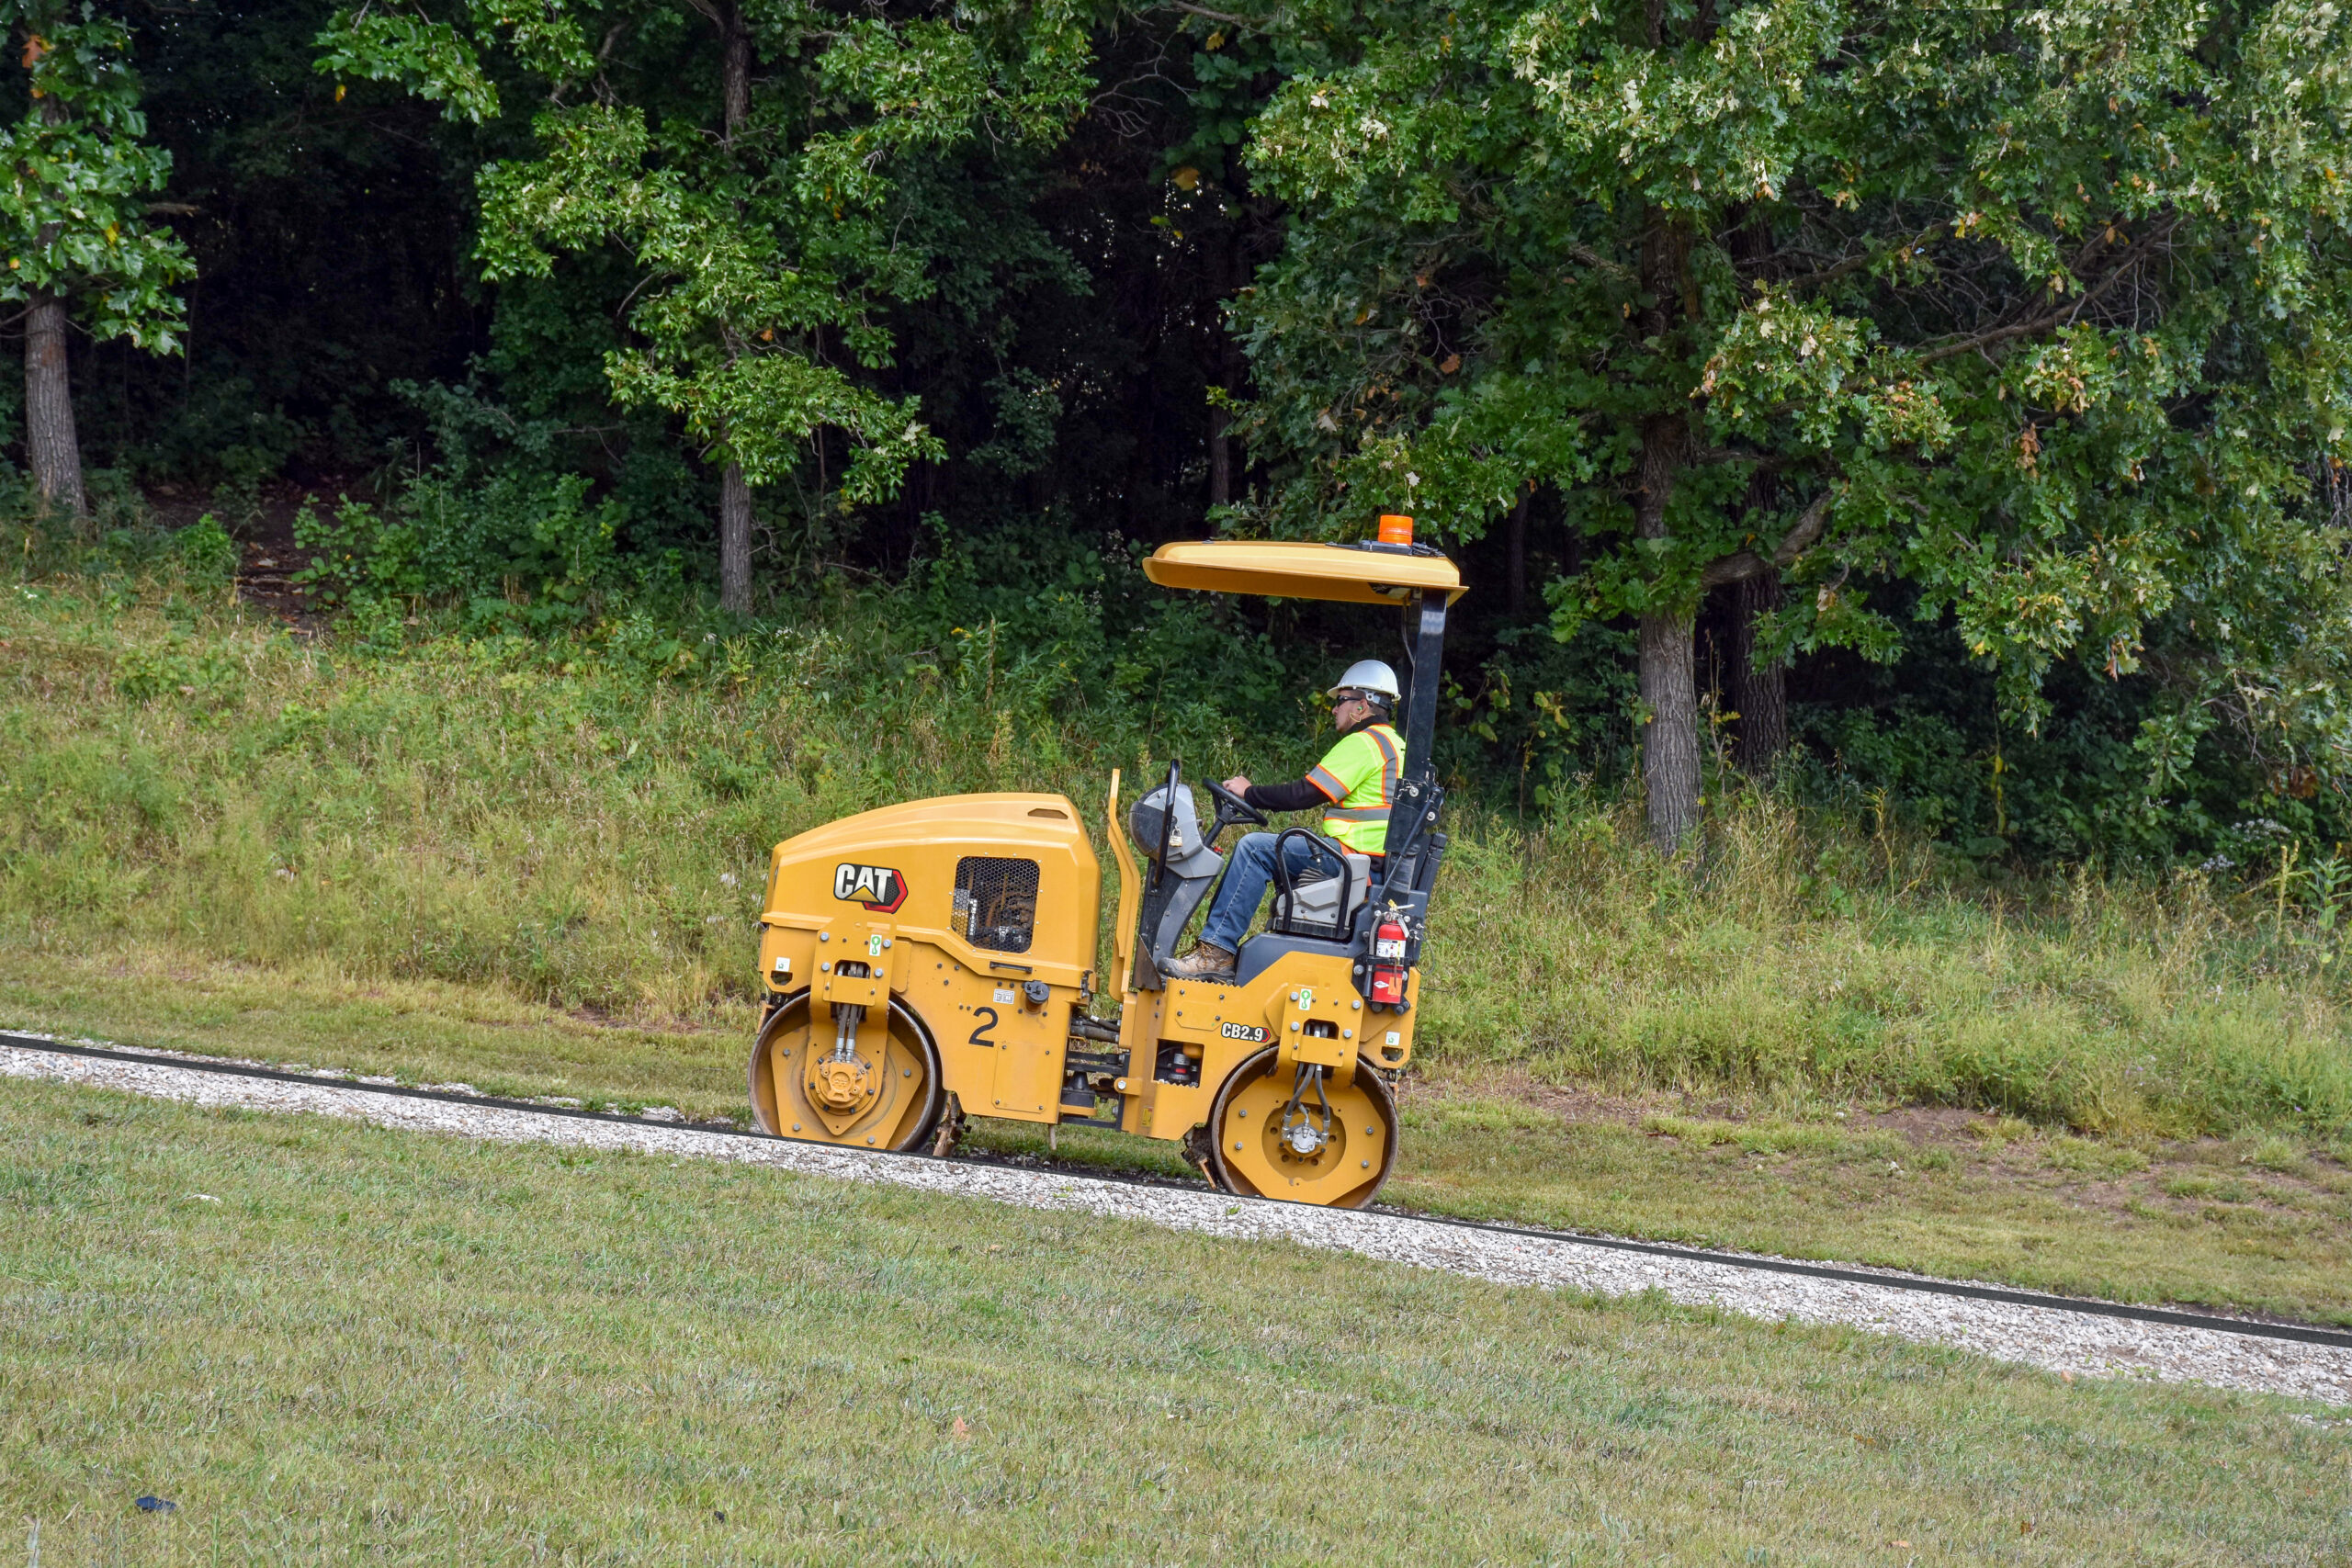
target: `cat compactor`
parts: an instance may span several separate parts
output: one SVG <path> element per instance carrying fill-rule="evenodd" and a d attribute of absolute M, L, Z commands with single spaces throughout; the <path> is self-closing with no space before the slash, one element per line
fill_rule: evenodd
<path fill-rule="evenodd" d="M 926 799 L 860 814 L 786 840 L 773 851 L 760 953 L 769 1006 L 749 1062 L 750 1096 L 761 1129 L 780 1136 L 883 1150 L 947 1152 L 968 1115 L 1112 1128 L 1185 1144 L 1188 1157 L 1221 1190 L 1330 1205 L 1366 1205 L 1394 1168 L 1399 1128 L 1386 1078 L 1410 1059 L 1419 993 L 1418 962 L 1444 840 L 1430 754 L 1446 609 L 1464 590 L 1453 563 L 1428 547 L 1215 541 L 1170 544 L 1146 562 L 1149 580 L 1172 589 L 1329 600 L 1401 609 L 1408 668 L 1400 727 L 1408 744 L 1383 861 L 1333 853 L 1277 886 L 1269 928 L 1243 943 L 1231 977 L 1171 981 L 1159 973 L 1226 865 L 1215 844 L 1227 828 L 1266 819 L 1216 782 L 1200 781 L 1216 809 L 1204 831 L 1192 784 L 1173 762 L 1122 821 L 1119 773 L 1111 774 L 1106 828 L 1120 874 L 1111 984 L 1097 989 L 1099 863 L 1076 806 L 1058 794 L 988 794 Z M 1116 998 L 1115 1017 L 1093 1015 L 1099 989 Z"/>

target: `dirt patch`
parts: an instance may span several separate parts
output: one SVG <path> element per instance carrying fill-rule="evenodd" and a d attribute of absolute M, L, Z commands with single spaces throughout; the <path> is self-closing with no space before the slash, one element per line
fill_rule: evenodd
<path fill-rule="evenodd" d="M 1996 1113 L 1973 1111 L 1955 1107 L 1905 1107 L 1883 1111 L 1849 1113 L 1847 1124 L 1856 1129 L 1893 1133 L 1925 1147 L 1978 1139 L 1975 1127 L 1998 1118 Z"/>
<path fill-rule="evenodd" d="M 1566 1122 L 1638 1126 L 1645 1117 L 1665 1111 L 1686 1115 L 1703 1114 L 1687 1108 L 1684 1097 L 1661 1095 L 1632 1096 L 1544 1082 L 1515 1069 L 1468 1079 L 1434 1078 L 1411 1070 L 1394 1087 L 1400 1107 L 1465 1098 L 1510 1100 L 1555 1113 Z"/>
<path fill-rule="evenodd" d="M 169 482 L 156 484 L 143 492 L 147 510 L 157 524 L 176 531 L 209 512 L 240 547 L 236 582 L 242 602 L 281 621 L 299 635 L 316 636 L 324 623 L 294 577 L 308 562 L 296 553 L 294 518 L 307 502 L 328 501 L 356 485 L 348 477 L 325 479 L 307 486 L 278 479 L 263 485 L 251 501 Z"/>

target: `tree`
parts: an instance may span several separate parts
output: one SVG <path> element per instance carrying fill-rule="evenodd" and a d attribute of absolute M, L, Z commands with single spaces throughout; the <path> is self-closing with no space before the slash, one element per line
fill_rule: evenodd
<path fill-rule="evenodd" d="M 919 398 L 884 396 L 869 381 L 892 355 L 881 309 L 930 292 L 932 260 L 898 222 L 896 173 L 979 137 L 1029 147 L 1055 141 L 1083 107 L 1090 49 L 1068 5 L 918 13 L 911 20 L 797 0 L 692 0 L 713 49 L 699 52 L 674 8 L 632 1 L 517 7 L 503 0 L 476 0 L 457 21 L 380 12 L 347 14 L 322 39 L 323 70 L 404 83 L 469 118 L 499 112 L 492 55 L 541 85 L 548 102 L 533 121 L 540 156 L 485 167 L 480 260 L 489 280 L 548 276 L 560 255 L 617 245 L 640 273 L 627 314 L 636 342 L 608 356 L 606 371 L 617 400 L 673 412 L 720 471 L 721 604 L 733 613 L 750 610 L 752 490 L 798 477 L 820 505 L 844 510 L 894 494 L 910 462 L 945 455 L 919 417 Z M 846 438 L 846 462 L 829 460 L 825 432 Z"/>
<path fill-rule="evenodd" d="M 2081 657 L 2115 677 L 2135 671 L 2151 625 L 2178 619 L 2207 656 L 2177 660 L 2186 718 L 2142 737 L 2156 779 L 2232 681 L 2286 691 L 2256 666 L 2309 654 L 2298 635 L 2256 655 L 2232 630 L 2301 614 L 2280 602 L 2340 610 L 2340 573 L 2307 503 L 2312 476 L 2348 455 L 2346 181 L 2352 181 L 2352 18 L 2321 1 L 2070 0 L 2038 11 L 1821 0 L 1600 0 L 1588 5 L 1473 0 L 1452 7 L 1305 5 L 1284 14 L 1295 73 L 1256 124 L 1251 155 L 1262 182 L 1296 207 L 1289 248 L 1237 310 L 1261 391 L 1251 436 L 1284 467 L 1254 517 L 1272 531 L 1332 533 L 1388 509 L 1412 511 L 1453 537 L 1476 536 L 1532 481 L 1556 488 L 1589 544 L 1587 569 L 1550 588 L 1560 633 L 1594 615 L 1636 622 L 1648 825 L 1661 849 L 1682 846 L 1699 824 L 1702 781 L 1691 628 L 1702 595 L 1749 584 L 1761 621 L 1750 667 L 1834 643 L 1889 658 L 1903 636 L 1871 597 L 1899 581 L 1921 618 L 1955 623 L 1972 654 L 1996 666 L 2004 707 L 2031 727 L 2052 661 Z"/>
<path fill-rule="evenodd" d="M 170 167 L 169 154 L 144 145 L 139 85 L 128 63 L 128 29 L 85 3 L 77 8 L 53 0 L 6 0 L 0 9 L 14 31 L 20 28 L 29 106 L 24 118 L 0 135 L 0 155 L 14 177 L 0 194 L 0 222 L 6 224 L 7 268 L 0 297 L 25 306 L 27 457 L 43 502 L 80 516 L 86 509 L 69 370 L 68 333 L 75 321 L 95 339 L 122 337 L 152 354 L 176 353 L 185 313 L 174 288 L 195 273 L 187 252 L 166 228 L 150 223 L 151 197 L 162 189 Z"/>

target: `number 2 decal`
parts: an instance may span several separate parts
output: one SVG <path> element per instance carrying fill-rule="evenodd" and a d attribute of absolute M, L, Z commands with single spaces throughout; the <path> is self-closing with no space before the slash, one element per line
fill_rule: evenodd
<path fill-rule="evenodd" d="M 973 1010 L 976 1017 L 985 1016 L 986 1021 L 976 1027 L 969 1037 L 969 1043 L 979 1046 L 991 1046 L 995 1043 L 989 1036 L 989 1032 L 998 1026 L 999 1016 L 994 1007 L 979 1006 Z"/>

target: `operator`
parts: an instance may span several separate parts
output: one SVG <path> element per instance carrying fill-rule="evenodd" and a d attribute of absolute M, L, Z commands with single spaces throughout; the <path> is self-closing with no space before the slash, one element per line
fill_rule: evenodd
<path fill-rule="evenodd" d="M 1285 875 L 1295 878 L 1308 864 L 1319 863 L 1326 875 L 1338 870 L 1332 849 L 1369 855 L 1375 877 L 1383 864 L 1390 808 L 1405 764 L 1405 744 L 1391 722 L 1400 694 L 1395 671 L 1384 661 L 1370 660 L 1355 662 L 1328 694 L 1340 739 L 1302 780 L 1270 785 L 1253 784 L 1245 775 L 1228 779 L 1224 786 L 1258 810 L 1280 813 L 1323 807 L 1324 852 L 1297 836 L 1283 841 L 1276 832 L 1253 832 L 1239 840 L 1193 954 L 1170 963 L 1165 975 L 1177 979 L 1228 979 L 1234 975 L 1240 941 L 1272 878 L 1276 847 L 1282 841 Z"/>

